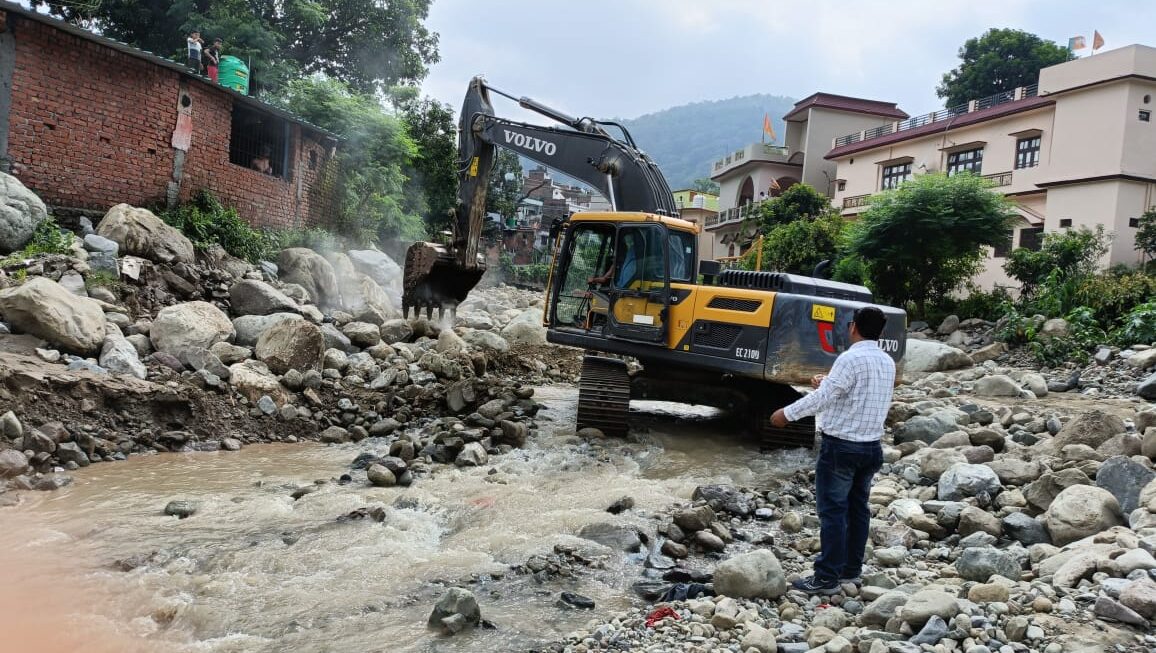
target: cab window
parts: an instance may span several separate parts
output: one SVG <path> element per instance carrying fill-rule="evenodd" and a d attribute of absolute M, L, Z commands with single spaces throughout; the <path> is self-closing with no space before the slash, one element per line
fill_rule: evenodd
<path fill-rule="evenodd" d="M 608 279 L 613 274 L 614 252 L 614 228 L 608 225 L 578 226 L 569 242 L 569 263 L 558 291 L 555 315 L 556 322 L 561 325 L 576 326 L 584 323 L 589 307 L 589 290 L 600 285 L 600 278 Z"/>

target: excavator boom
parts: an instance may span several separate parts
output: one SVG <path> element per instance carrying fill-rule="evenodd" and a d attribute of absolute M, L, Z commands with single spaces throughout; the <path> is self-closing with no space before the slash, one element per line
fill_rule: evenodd
<path fill-rule="evenodd" d="M 480 76 L 470 82 L 459 119 L 458 200 L 455 210 L 452 240 L 446 245 L 421 241 L 411 246 L 406 255 L 403 309 L 408 317 L 410 307 L 431 315 L 434 309 L 455 308 L 486 272 L 481 241 L 489 179 L 494 163 L 495 147 L 502 147 L 590 185 L 604 196 L 615 211 L 638 211 L 673 216 L 678 213 L 671 191 L 656 164 L 635 146 L 626 129 L 612 123 L 572 117 L 526 97 L 517 98 L 488 85 Z M 544 127 L 496 117 L 490 98 L 490 91 L 516 101 L 522 107 L 561 123 L 562 127 Z M 623 139 L 614 138 L 606 127 L 621 129 Z"/>

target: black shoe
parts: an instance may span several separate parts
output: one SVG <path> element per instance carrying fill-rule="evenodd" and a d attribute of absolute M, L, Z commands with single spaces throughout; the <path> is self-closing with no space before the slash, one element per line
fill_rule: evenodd
<path fill-rule="evenodd" d="M 857 576 L 853 577 L 839 578 L 839 584 L 851 584 L 857 587 L 861 587 L 863 582 L 862 580 L 862 576 Z"/>
<path fill-rule="evenodd" d="M 796 580 L 791 583 L 792 588 L 809 594 L 826 595 L 831 595 L 838 594 L 841 589 L 839 581 L 821 581 L 814 576 L 802 578 Z"/>

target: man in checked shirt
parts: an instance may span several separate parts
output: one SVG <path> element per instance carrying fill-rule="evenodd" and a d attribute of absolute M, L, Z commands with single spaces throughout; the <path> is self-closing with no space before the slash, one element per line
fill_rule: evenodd
<path fill-rule="evenodd" d="M 877 307 L 865 307 L 856 311 L 849 327 L 851 346 L 838 357 L 828 375 L 817 375 L 811 380 L 815 391 L 786 407 L 775 412 L 771 419 L 773 426 L 781 428 L 791 422 L 814 414 L 822 439 L 816 470 L 816 496 L 821 528 L 821 551 L 813 566 L 814 575 L 793 581 L 792 586 L 807 593 L 829 595 L 839 592 L 841 583 L 859 583 L 870 522 L 869 494 L 873 478 L 883 463 L 881 443 L 885 421 L 891 402 L 896 373 L 894 361 L 878 347 L 878 341 L 887 319 Z"/>

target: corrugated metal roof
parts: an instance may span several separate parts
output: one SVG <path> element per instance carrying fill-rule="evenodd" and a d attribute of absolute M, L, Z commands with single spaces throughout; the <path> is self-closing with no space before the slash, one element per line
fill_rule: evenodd
<path fill-rule="evenodd" d="M 0 0 L 0 11 L 21 16 L 71 34 L 80 38 L 171 70 L 181 75 L 202 83 L 218 91 L 232 96 L 234 100 L 246 105 L 272 114 L 317 132 L 341 140 L 338 135 L 303 119 L 285 110 L 250 96 L 245 95 L 215 83 L 206 77 L 195 74 L 184 65 L 162 57 L 153 53 L 110 38 L 99 35 L 67 22 L 31 10 L 7 0 Z"/>

